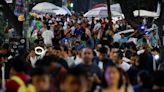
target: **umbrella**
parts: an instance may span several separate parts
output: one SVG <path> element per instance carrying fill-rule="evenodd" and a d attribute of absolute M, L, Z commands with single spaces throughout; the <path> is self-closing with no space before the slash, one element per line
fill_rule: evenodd
<path fill-rule="evenodd" d="M 68 14 L 68 12 L 62 8 L 59 7 L 58 10 L 53 10 L 53 13 L 57 15 L 64 15 Z"/>
<path fill-rule="evenodd" d="M 134 11 L 133 12 L 134 16 L 138 16 L 147 17 L 159 17 L 159 15 L 155 12 L 144 10 L 136 10 Z"/>
<path fill-rule="evenodd" d="M 33 7 L 32 10 L 34 12 L 41 13 L 45 13 L 59 15 L 65 15 L 70 13 L 68 12 L 64 9 L 55 5 L 51 3 L 45 2 L 41 3 L 40 3 Z"/>
<path fill-rule="evenodd" d="M 95 4 L 97 5 L 93 6 L 93 9 L 103 7 L 107 7 L 107 4 Z"/>
<path fill-rule="evenodd" d="M 107 7 L 98 7 L 100 8 L 96 8 L 91 10 L 84 14 L 84 17 L 108 17 L 108 12 Z M 112 17 L 122 16 L 123 14 L 119 12 L 115 11 L 111 11 L 112 15 Z"/>
<path fill-rule="evenodd" d="M 32 8 L 32 12 L 33 11 L 41 13 L 50 13 L 54 10 L 58 10 L 58 6 L 55 5 L 51 3 L 47 2 L 42 2 L 44 3 L 40 3 L 36 5 Z"/>

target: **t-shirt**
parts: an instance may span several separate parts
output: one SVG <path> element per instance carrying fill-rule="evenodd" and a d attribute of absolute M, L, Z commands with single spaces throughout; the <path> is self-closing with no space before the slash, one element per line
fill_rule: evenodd
<path fill-rule="evenodd" d="M 82 63 L 77 66 L 80 67 L 85 70 L 90 74 L 92 75 L 96 74 L 99 78 L 102 78 L 102 72 L 100 68 L 95 64 L 94 63 L 90 65 L 84 64 Z"/>
<path fill-rule="evenodd" d="M 47 30 L 43 32 L 42 35 L 42 36 L 44 40 L 44 44 L 47 45 L 52 45 L 52 40 L 54 37 L 54 35 L 52 31 L 51 30 Z"/>

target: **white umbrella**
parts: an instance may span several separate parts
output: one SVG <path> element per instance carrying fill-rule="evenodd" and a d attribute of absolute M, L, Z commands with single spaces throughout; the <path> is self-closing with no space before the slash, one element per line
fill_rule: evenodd
<path fill-rule="evenodd" d="M 53 13 L 56 15 L 64 15 L 68 14 L 68 12 L 62 8 L 59 7 L 58 10 L 53 10 Z"/>
<path fill-rule="evenodd" d="M 134 11 L 133 12 L 134 16 L 138 16 L 147 17 L 159 17 L 159 15 L 155 12 L 144 10 L 136 10 Z"/>
<path fill-rule="evenodd" d="M 96 8 L 91 10 L 84 14 L 84 17 L 108 17 L 108 12 L 107 7 L 98 7 L 100 8 Z M 112 15 L 112 17 L 120 16 L 124 15 L 123 14 L 116 11 L 111 11 Z"/>
<path fill-rule="evenodd" d="M 44 3 L 40 3 L 36 5 L 32 8 L 32 12 L 33 11 L 41 13 L 52 13 L 53 10 L 58 10 L 58 6 L 55 5 L 51 3 L 47 2 L 42 2 Z"/>

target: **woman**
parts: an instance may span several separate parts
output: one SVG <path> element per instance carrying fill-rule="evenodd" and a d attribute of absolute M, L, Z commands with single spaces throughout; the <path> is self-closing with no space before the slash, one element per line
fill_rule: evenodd
<path fill-rule="evenodd" d="M 102 92 L 133 92 L 132 87 L 131 88 L 125 73 L 123 73 L 123 71 L 115 65 L 111 65 L 109 66 L 105 69 L 104 76 L 105 82 L 104 89 L 102 89 Z"/>

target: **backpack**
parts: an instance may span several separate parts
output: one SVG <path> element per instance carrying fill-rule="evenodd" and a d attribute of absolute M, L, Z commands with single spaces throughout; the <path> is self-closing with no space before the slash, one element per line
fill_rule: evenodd
<path fill-rule="evenodd" d="M 16 76 L 14 76 L 10 79 L 13 80 L 20 85 L 20 86 L 17 91 L 18 92 L 36 92 L 36 91 L 33 85 L 31 84 L 26 85 L 22 79 Z"/>

